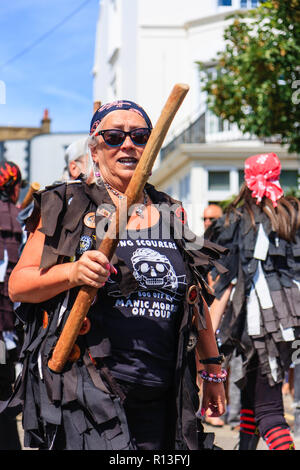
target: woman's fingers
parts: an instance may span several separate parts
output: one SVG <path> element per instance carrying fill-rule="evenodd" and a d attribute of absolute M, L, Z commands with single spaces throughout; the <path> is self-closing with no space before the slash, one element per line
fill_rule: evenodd
<path fill-rule="evenodd" d="M 220 416 L 225 413 L 226 409 L 225 404 L 225 393 L 223 384 L 210 384 L 206 383 L 203 388 L 203 397 L 201 410 L 203 415 L 208 410 L 208 416 L 212 417 L 216 417 Z"/>
<path fill-rule="evenodd" d="M 71 264 L 69 272 L 69 280 L 71 284 L 76 286 L 85 284 L 94 287 L 100 288 L 107 280 L 111 273 L 116 273 L 115 269 L 109 262 L 107 258 L 104 254 L 99 251 L 94 250 L 90 250 L 83 253 L 79 260 Z"/>
<path fill-rule="evenodd" d="M 209 417 L 217 417 L 222 415 L 225 413 L 225 409 L 220 403 L 218 404 L 209 404 L 208 409 L 210 411 L 208 414 Z"/>
<path fill-rule="evenodd" d="M 109 265 L 109 261 L 107 257 L 100 251 L 96 250 L 86 250 L 82 255 L 79 260 L 86 260 L 86 259 L 95 261 L 103 266 L 105 266 Z"/>

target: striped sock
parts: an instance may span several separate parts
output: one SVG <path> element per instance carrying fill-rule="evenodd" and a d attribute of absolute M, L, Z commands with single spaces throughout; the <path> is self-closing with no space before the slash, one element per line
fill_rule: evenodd
<path fill-rule="evenodd" d="M 255 421 L 254 414 L 253 410 L 249 409 L 241 409 L 240 412 L 240 431 L 244 433 L 253 435 L 258 433 L 257 427 Z"/>
<path fill-rule="evenodd" d="M 279 426 L 272 428 L 263 436 L 268 446 L 269 450 L 295 450 L 295 446 L 288 427 Z"/>

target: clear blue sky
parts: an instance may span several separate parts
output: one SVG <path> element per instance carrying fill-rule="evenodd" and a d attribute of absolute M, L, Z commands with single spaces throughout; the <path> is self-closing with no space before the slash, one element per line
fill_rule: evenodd
<path fill-rule="evenodd" d="M 56 132 L 74 132 L 87 131 L 93 110 L 93 88 L 92 71 L 94 63 L 94 57 L 96 26 L 99 13 L 99 0 L 0 0 L 0 84 L 4 81 L 6 92 L 6 103 L 0 105 L 0 126 L 39 126 L 45 107 L 49 110 L 51 121 L 51 131 Z"/>

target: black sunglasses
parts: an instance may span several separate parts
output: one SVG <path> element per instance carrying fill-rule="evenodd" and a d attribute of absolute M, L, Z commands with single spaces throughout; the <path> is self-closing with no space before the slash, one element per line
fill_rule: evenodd
<path fill-rule="evenodd" d="M 102 135 L 103 138 L 106 144 L 111 147 L 117 147 L 122 145 L 128 135 L 133 143 L 138 146 L 145 146 L 148 140 L 151 133 L 151 129 L 147 128 L 138 128 L 132 130 L 128 132 L 118 129 L 114 129 L 102 130 L 96 133 L 95 136 Z"/>

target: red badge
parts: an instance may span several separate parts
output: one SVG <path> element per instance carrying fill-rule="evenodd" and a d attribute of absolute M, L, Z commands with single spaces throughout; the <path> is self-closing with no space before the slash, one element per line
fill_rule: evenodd
<path fill-rule="evenodd" d="M 198 300 L 198 289 L 196 285 L 192 285 L 188 290 L 187 296 L 187 300 L 189 304 L 195 304 Z"/>
<path fill-rule="evenodd" d="M 83 321 L 80 331 L 79 330 L 79 335 L 84 335 L 88 333 L 91 327 L 91 323 L 89 319 L 89 318 L 86 317 Z"/>
<path fill-rule="evenodd" d="M 178 207 L 175 212 L 176 217 L 184 224 L 188 223 L 187 222 L 187 216 L 186 212 L 183 207 Z"/>

